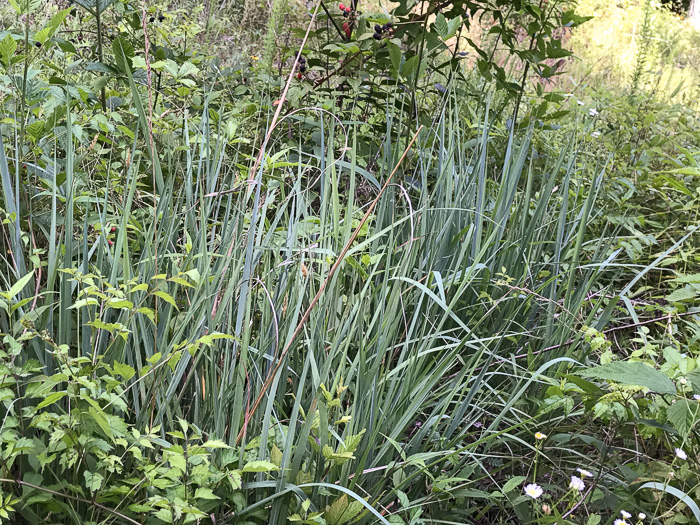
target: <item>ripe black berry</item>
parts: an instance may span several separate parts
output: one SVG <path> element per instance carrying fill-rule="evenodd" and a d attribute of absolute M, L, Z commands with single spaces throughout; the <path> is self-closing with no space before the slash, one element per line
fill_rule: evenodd
<path fill-rule="evenodd" d="M 376 33 L 373 34 L 374 39 L 379 40 L 381 40 L 382 36 L 380 35 L 382 34 Z"/>
<path fill-rule="evenodd" d="M 302 73 L 306 71 L 306 67 L 305 65 L 301 65 L 299 69 Z"/>
<path fill-rule="evenodd" d="M 154 18 L 153 16 L 149 18 L 149 22 L 152 23 L 155 21 L 155 16 Z"/>
<path fill-rule="evenodd" d="M 349 12 L 348 11 L 344 11 L 343 14 L 344 17 L 348 17 L 349 16 Z"/>
<path fill-rule="evenodd" d="M 382 33 L 384 29 L 383 27 L 379 25 L 375 25 L 374 28 L 376 33 Z"/>
<path fill-rule="evenodd" d="M 35 46 L 38 48 L 39 48 L 43 45 L 39 42 L 35 42 Z"/>
<path fill-rule="evenodd" d="M 385 25 L 386 28 L 390 28 L 394 26 L 393 25 L 391 22 L 389 22 L 386 24 Z"/>
<path fill-rule="evenodd" d="M 158 17 L 159 22 L 163 22 L 164 18 L 165 18 L 163 14 L 160 14 Z"/>

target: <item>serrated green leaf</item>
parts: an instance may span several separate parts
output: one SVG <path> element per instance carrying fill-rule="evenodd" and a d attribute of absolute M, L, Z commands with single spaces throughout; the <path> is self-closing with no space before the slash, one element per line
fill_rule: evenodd
<path fill-rule="evenodd" d="M 215 495 L 211 489 L 206 487 L 200 487 L 196 489 L 194 497 L 197 499 L 213 500 L 220 499 L 219 497 Z"/>
<path fill-rule="evenodd" d="M 100 488 L 104 479 L 102 475 L 98 473 L 93 473 L 89 471 L 85 471 L 84 475 L 86 486 L 91 492 L 94 492 Z"/>
<path fill-rule="evenodd" d="M 615 362 L 602 365 L 586 371 L 580 372 L 583 377 L 613 381 L 620 384 L 630 386 L 638 386 L 647 388 L 655 392 L 674 395 L 676 391 L 674 384 L 668 377 L 652 367 L 640 362 L 627 362 Z"/>
<path fill-rule="evenodd" d="M 679 302 L 693 299 L 698 295 L 695 291 L 687 287 L 674 290 L 670 295 L 666 296 L 666 300 L 670 302 Z"/>
<path fill-rule="evenodd" d="M 117 362 L 114 362 L 113 367 L 114 372 L 121 376 L 127 381 L 132 378 L 135 374 L 135 369 L 128 365 Z"/>
<path fill-rule="evenodd" d="M 347 494 L 343 494 L 343 495 L 326 508 L 323 514 L 325 520 L 328 525 L 343 525 L 355 519 L 363 510 L 363 504 L 357 501 L 349 501 Z"/>
<path fill-rule="evenodd" d="M 691 284 L 700 284 L 700 273 L 694 273 L 696 274 L 685 275 L 674 278 L 668 282 L 673 282 Z"/>
<path fill-rule="evenodd" d="M 697 418 L 697 414 L 700 413 L 700 404 L 694 401 L 690 402 L 683 400 L 679 400 L 669 408 L 668 407 L 667 414 L 668 422 L 677 430 L 682 437 L 687 437 Z"/>
<path fill-rule="evenodd" d="M 438 13 L 435 20 L 435 27 L 438 33 L 442 39 L 447 39 L 449 36 L 449 30 L 447 22 L 443 14 L 442 13 Z"/>
<path fill-rule="evenodd" d="M 112 43 L 112 48 L 118 69 L 122 72 L 132 71 L 132 59 L 135 55 L 135 51 L 133 46 L 124 36 L 118 36 Z"/>

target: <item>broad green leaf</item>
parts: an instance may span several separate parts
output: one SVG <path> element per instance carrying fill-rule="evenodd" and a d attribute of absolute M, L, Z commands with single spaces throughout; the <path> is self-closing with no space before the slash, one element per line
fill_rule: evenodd
<path fill-rule="evenodd" d="M 601 521 L 601 516 L 598 514 L 594 514 L 589 516 L 588 520 L 586 525 L 598 525 Z"/>
<path fill-rule="evenodd" d="M 74 304 L 67 308 L 70 309 L 76 309 L 91 305 L 96 305 L 96 306 L 100 304 L 98 300 L 92 297 L 88 297 L 81 299 L 77 300 Z"/>
<path fill-rule="evenodd" d="M 414 56 L 406 60 L 401 69 L 401 75 L 405 77 L 409 77 L 418 67 L 419 63 L 419 56 Z"/>
<path fill-rule="evenodd" d="M 248 463 L 243 467 L 242 471 L 247 473 L 250 472 L 267 472 L 276 471 L 280 469 L 273 463 L 266 461 L 257 460 L 259 461 L 253 461 Z"/>
<path fill-rule="evenodd" d="M 435 27 L 438 33 L 442 39 L 447 39 L 449 36 L 449 30 L 447 21 L 442 13 L 438 13 L 435 19 Z"/>
<path fill-rule="evenodd" d="M 342 525 L 350 522 L 356 518 L 363 510 L 364 507 L 362 503 L 354 500 L 350 501 L 346 493 L 336 500 L 329 506 L 325 510 L 323 516 L 328 525 Z"/>
<path fill-rule="evenodd" d="M 29 282 L 33 276 L 33 269 L 20 279 L 12 286 L 7 295 L 8 298 L 12 298 L 19 294 Z"/>
<path fill-rule="evenodd" d="M 64 397 L 68 392 L 63 391 L 61 392 L 55 392 L 50 394 L 41 402 L 36 406 L 37 410 L 44 408 L 54 403 Z"/>
<path fill-rule="evenodd" d="M 580 376 L 611 381 L 624 385 L 645 387 L 655 392 L 672 395 L 676 393 L 676 389 L 672 381 L 666 376 L 652 367 L 640 362 L 624 361 L 626 362 L 614 362 L 599 366 L 592 369 L 580 372 Z"/>
<path fill-rule="evenodd" d="M 101 486 L 104 479 L 102 475 L 98 473 L 93 473 L 86 470 L 84 473 L 84 475 L 86 486 L 91 492 L 97 491 Z"/>
<path fill-rule="evenodd" d="M 97 405 L 97 403 L 90 403 L 94 406 L 88 407 L 88 412 L 92 419 L 95 421 L 105 434 L 107 436 L 114 442 L 114 438 L 108 421 L 104 414 L 103 410 L 97 406 L 97 409 L 94 405 Z"/>
<path fill-rule="evenodd" d="M 517 487 L 519 487 L 527 478 L 523 476 L 515 476 L 507 481 L 502 488 L 502 492 L 506 494 Z"/>
<path fill-rule="evenodd" d="M 700 273 L 694 273 L 696 274 L 684 275 L 680 276 L 669 280 L 670 282 L 674 282 L 690 284 L 700 284 Z"/>
<path fill-rule="evenodd" d="M 17 48 L 17 43 L 13 37 L 8 33 L 2 41 L 0 41 L 0 55 L 2 58 L 3 63 L 6 67 L 10 67 L 10 59 L 14 54 Z"/>
<path fill-rule="evenodd" d="M 49 22 L 46 27 L 36 33 L 34 37 L 36 41 L 40 42 L 42 45 L 46 43 L 47 40 L 52 37 L 61 25 L 69 13 L 70 13 L 71 9 L 69 8 L 60 11 L 53 16 Z"/>
<path fill-rule="evenodd" d="M 698 295 L 693 289 L 687 288 L 680 288 L 675 290 L 670 294 L 666 296 L 666 300 L 670 302 L 679 302 L 693 299 Z"/>
<path fill-rule="evenodd" d="M 700 394 L 700 368 L 695 368 L 689 373 L 686 378 L 690 381 L 690 383 L 693 393 Z"/>
<path fill-rule="evenodd" d="M 241 489 L 242 485 L 242 474 L 240 470 L 234 470 L 228 472 L 226 477 L 233 491 L 237 491 Z"/>
<path fill-rule="evenodd" d="M 667 411 L 668 422 L 677 430 L 682 437 L 687 437 L 700 412 L 700 404 L 694 400 L 690 401 L 681 399 L 676 401 Z"/>
<path fill-rule="evenodd" d="M 201 445 L 203 448 L 214 449 L 230 449 L 231 447 L 224 442 L 220 440 L 213 439 L 207 441 Z"/>
<path fill-rule="evenodd" d="M 215 495 L 211 489 L 206 487 L 200 487 L 196 489 L 194 497 L 197 499 L 201 499 L 212 500 L 221 499 Z"/>
<path fill-rule="evenodd" d="M 115 373 L 116 373 L 123 377 L 127 381 L 132 378 L 135 374 L 135 370 L 131 366 L 117 362 L 114 362 L 112 366 Z"/>
<path fill-rule="evenodd" d="M 172 296 L 167 293 L 163 291 L 157 291 L 152 294 L 162 299 L 177 309 L 177 306 L 175 301 Z"/>
<path fill-rule="evenodd" d="M 135 56 L 135 51 L 133 46 L 124 36 L 118 36 L 112 43 L 112 48 L 117 66 L 121 72 L 131 71 L 132 67 L 131 59 Z"/>
<path fill-rule="evenodd" d="M 392 42 L 389 42 L 387 45 L 389 51 L 391 63 L 394 70 L 399 71 L 401 63 L 402 52 L 399 46 Z"/>
<path fill-rule="evenodd" d="M 8 0 L 10 4 L 18 15 L 22 14 L 22 11 L 23 9 L 16 0 Z"/>

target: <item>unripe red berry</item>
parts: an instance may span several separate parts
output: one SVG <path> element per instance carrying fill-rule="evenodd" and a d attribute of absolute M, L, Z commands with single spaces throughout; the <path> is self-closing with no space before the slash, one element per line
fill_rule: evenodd
<path fill-rule="evenodd" d="M 111 240 L 108 240 L 108 242 L 109 246 L 113 246 L 114 244 L 115 243 Z"/>
<path fill-rule="evenodd" d="M 111 232 L 116 232 L 116 228 L 114 225 L 111 229 Z"/>
<path fill-rule="evenodd" d="M 339 8 L 341 11 L 345 11 L 346 7 L 343 3 L 341 3 L 339 4 Z"/>
<path fill-rule="evenodd" d="M 302 79 L 302 74 L 300 71 L 297 75 L 297 79 L 300 80 Z"/>

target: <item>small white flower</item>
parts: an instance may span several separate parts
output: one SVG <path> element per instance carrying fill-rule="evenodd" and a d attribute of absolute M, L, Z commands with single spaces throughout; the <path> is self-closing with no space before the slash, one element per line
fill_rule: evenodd
<path fill-rule="evenodd" d="M 679 448 L 675 448 L 675 453 L 677 457 L 683 460 L 686 460 L 687 458 L 687 454 L 683 450 Z"/>
<path fill-rule="evenodd" d="M 577 104 L 580 106 L 583 106 L 584 104 L 584 102 L 580 100 L 577 100 Z"/>
<path fill-rule="evenodd" d="M 700 394 L 695 394 L 694 396 L 693 394 L 693 399 L 699 401 L 700 401 Z"/>
<path fill-rule="evenodd" d="M 590 108 L 589 111 L 589 116 L 594 117 L 598 116 L 599 114 L 599 112 L 594 108 Z"/>
<path fill-rule="evenodd" d="M 593 138 L 597 138 L 600 137 L 601 133 L 598 131 L 594 131 L 590 133 Z"/>
<path fill-rule="evenodd" d="M 577 472 L 579 472 L 580 473 L 582 478 L 591 477 L 593 477 L 593 474 L 591 472 L 581 468 L 577 468 Z"/>
<path fill-rule="evenodd" d="M 628 519 L 632 517 L 632 515 L 628 512 L 622 509 L 621 514 L 624 519 Z"/>
<path fill-rule="evenodd" d="M 624 520 L 620 519 L 616 519 L 614 523 L 614 525 L 630 525 Z"/>
<path fill-rule="evenodd" d="M 564 97 L 569 98 L 573 97 L 574 95 L 571 93 L 567 93 L 563 95 Z"/>
<path fill-rule="evenodd" d="M 538 431 L 538 432 L 535 433 L 534 438 L 538 440 L 542 440 L 548 437 L 544 434 Z"/>
<path fill-rule="evenodd" d="M 646 518 L 646 514 L 642 513 L 639 513 L 638 517 L 640 520 L 644 520 Z"/>
<path fill-rule="evenodd" d="M 539 498 L 543 493 L 542 487 L 538 485 L 533 483 L 534 484 L 529 484 L 524 487 L 525 494 L 533 499 Z"/>
<path fill-rule="evenodd" d="M 680 384 L 685 385 L 687 384 L 687 380 L 686 378 L 682 378 L 679 380 Z"/>
<path fill-rule="evenodd" d="M 576 490 L 580 492 L 582 492 L 585 488 L 584 482 L 579 478 L 576 476 L 571 476 L 571 481 L 569 487 Z"/>

